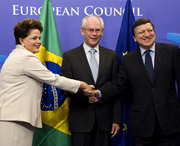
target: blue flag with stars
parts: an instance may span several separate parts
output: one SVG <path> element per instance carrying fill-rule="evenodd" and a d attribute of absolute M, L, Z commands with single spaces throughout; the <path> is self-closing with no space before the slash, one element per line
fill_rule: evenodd
<path fill-rule="evenodd" d="M 137 48 L 138 46 L 138 44 L 134 42 L 133 36 L 132 33 L 132 26 L 135 20 L 134 15 L 132 9 L 131 0 L 127 0 L 124 13 L 120 31 L 116 48 L 116 51 L 118 55 L 118 60 L 120 64 L 122 57 L 122 56 L 126 55 L 129 52 Z M 127 99 L 125 100 L 126 99 L 122 97 L 122 121 L 121 128 L 117 135 L 113 138 L 112 142 L 112 146 L 133 146 L 132 138 L 129 133 L 129 123 L 130 117 L 129 119 L 130 111 L 130 107 L 128 103 L 127 104 Z"/>

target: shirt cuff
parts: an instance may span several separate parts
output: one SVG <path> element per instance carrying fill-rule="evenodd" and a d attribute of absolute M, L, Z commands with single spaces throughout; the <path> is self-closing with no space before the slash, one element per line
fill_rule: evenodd
<path fill-rule="evenodd" d="M 100 102 L 101 102 L 102 98 L 102 95 L 100 90 L 97 90 L 99 93 L 98 97 L 97 97 Z"/>

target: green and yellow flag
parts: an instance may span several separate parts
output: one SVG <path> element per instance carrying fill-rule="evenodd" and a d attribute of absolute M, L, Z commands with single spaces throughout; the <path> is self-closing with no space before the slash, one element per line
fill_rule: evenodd
<path fill-rule="evenodd" d="M 44 84 L 41 105 L 41 111 L 43 124 L 43 128 L 35 128 L 34 134 L 33 145 L 34 146 L 71 146 L 71 134 L 69 130 L 68 132 L 68 121 L 69 103 L 69 99 L 63 96 L 60 89 L 58 89 L 50 85 L 46 84 Z M 59 40 L 57 29 L 54 16 L 52 7 L 51 0 L 45 0 L 43 6 L 40 17 L 40 20 L 43 26 L 43 31 L 41 35 L 42 44 L 40 48 L 40 52 L 37 55 L 43 64 L 50 70 L 54 73 L 59 74 L 60 74 L 61 67 L 62 63 L 62 53 L 60 45 Z"/>

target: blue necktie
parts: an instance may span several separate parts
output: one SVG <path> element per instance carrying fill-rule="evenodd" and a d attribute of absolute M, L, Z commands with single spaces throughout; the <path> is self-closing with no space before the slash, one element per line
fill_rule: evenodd
<path fill-rule="evenodd" d="M 145 53 L 146 54 L 145 59 L 145 66 L 148 73 L 149 77 L 152 83 L 153 79 L 153 69 L 152 60 L 150 54 L 151 50 L 146 50 Z"/>
<path fill-rule="evenodd" d="M 91 70 L 94 80 L 94 82 L 96 82 L 98 74 L 98 65 L 97 61 L 95 57 L 95 54 L 96 50 L 94 49 L 90 49 L 89 51 L 91 55 L 90 57 L 90 61 L 89 62 Z"/>

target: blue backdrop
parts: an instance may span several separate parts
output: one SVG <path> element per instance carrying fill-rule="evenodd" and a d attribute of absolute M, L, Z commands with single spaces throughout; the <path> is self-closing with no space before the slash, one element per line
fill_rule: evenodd
<path fill-rule="evenodd" d="M 83 38 L 80 33 L 81 21 L 84 16 L 89 15 L 96 15 L 100 16 L 104 19 L 105 27 L 104 33 L 100 43 L 103 46 L 115 50 L 116 47 L 122 20 L 126 0 L 51 0 L 54 11 L 61 47 L 63 52 L 78 46 L 83 42 Z M 172 43 L 176 44 L 180 46 L 180 10 L 179 6 L 180 4 L 179 0 L 131 0 L 132 5 L 135 18 L 136 19 L 143 17 L 151 19 L 155 27 L 156 38 L 157 42 Z M 0 7 L 0 45 L 0 69 L 2 65 L 1 61 L 4 61 L 4 56 L 8 56 L 11 51 L 15 48 L 15 41 L 13 33 L 13 29 L 15 24 L 21 20 L 27 18 L 39 19 L 41 8 L 43 4 L 44 0 L 28 0 L 2 0 Z"/>
<path fill-rule="evenodd" d="M 100 44 L 113 50 L 115 50 L 120 29 L 122 18 L 126 0 L 52 0 L 52 4 L 54 8 L 54 12 L 58 30 L 61 46 L 63 52 L 73 48 L 79 45 L 83 42 L 83 38 L 80 33 L 81 19 L 86 15 L 92 14 L 101 16 L 104 20 L 105 24 L 105 30 Z M 180 33 L 180 7 L 179 9 L 180 1 L 178 0 L 132 0 L 132 6 L 134 11 L 135 19 L 142 17 L 150 18 L 154 24 L 157 37 L 157 41 L 162 42 L 167 42 L 174 43 L 174 42 L 167 40 L 166 36 L 168 32 L 175 33 Z M 43 4 L 44 0 L 2 0 L 0 7 L 0 21 L 1 19 L 0 28 L 0 45 L 1 43 L 0 51 L 0 55 L 8 55 L 15 46 L 15 42 L 13 34 L 13 29 L 15 24 L 22 19 L 27 18 L 39 19 L 40 10 Z"/>

